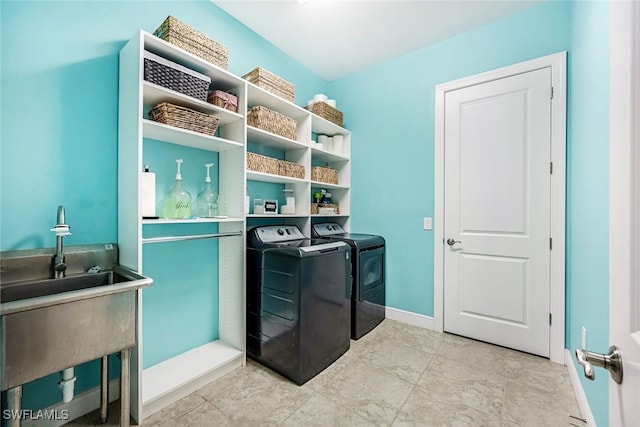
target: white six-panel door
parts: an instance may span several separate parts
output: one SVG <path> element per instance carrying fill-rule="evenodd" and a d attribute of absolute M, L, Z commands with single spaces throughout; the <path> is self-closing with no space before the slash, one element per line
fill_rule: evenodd
<path fill-rule="evenodd" d="M 544 356 L 549 357 L 550 226 L 551 87 L 551 68 L 548 67 L 447 92 L 445 97 L 444 238 L 452 243 L 444 245 L 444 327 L 445 331 Z"/>

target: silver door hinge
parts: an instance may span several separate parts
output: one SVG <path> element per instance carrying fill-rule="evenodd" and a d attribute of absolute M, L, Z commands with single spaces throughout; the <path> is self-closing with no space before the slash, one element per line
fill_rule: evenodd
<path fill-rule="evenodd" d="M 553 162 L 550 162 L 550 174 L 553 174 Z"/>
<path fill-rule="evenodd" d="M 549 241 L 549 247 L 551 251 L 552 249 L 552 239 L 550 236 Z"/>
<path fill-rule="evenodd" d="M 552 323 L 552 313 L 549 313 L 549 324 L 551 327 Z"/>
<path fill-rule="evenodd" d="M 554 88 L 555 87 L 551 86 L 550 91 L 550 98 L 553 99 L 554 93 Z"/>

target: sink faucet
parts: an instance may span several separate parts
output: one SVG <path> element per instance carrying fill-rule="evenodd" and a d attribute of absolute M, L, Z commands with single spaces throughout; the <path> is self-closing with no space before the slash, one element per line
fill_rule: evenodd
<path fill-rule="evenodd" d="M 55 227 L 50 230 L 56 233 L 56 251 L 53 258 L 53 274 L 55 278 L 65 277 L 65 271 L 67 267 L 63 260 L 65 260 L 63 242 L 64 237 L 70 235 L 70 228 L 65 221 L 65 210 L 63 206 L 59 206 L 57 210 L 57 223 Z"/>

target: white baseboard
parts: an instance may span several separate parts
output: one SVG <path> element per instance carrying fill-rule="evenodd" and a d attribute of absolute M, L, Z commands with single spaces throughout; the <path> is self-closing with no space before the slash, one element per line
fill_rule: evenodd
<path fill-rule="evenodd" d="M 68 414 L 68 419 L 62 420 L 30 419 L 22 420 L 22 427 L 58 427 L 68 423 L 70 421 L 76 419 L 93 411 L 100 407 L 100 388 L 97 387 L 77 395 L 70 402 L 66 403 L 63 402 L 50 406 L 43 411 L 50 414 Z M 114 379 L 109 382 L 109 403 L 119 399 L 120 390 L 119 383 L 119 379 Z"/>
<path fill-rule="evenodd" d="M 385 307 L 385 314 L 386 318 L 408 324 L 430 330 L 434 330 L 434 318 L 427 316 L 398 309 L 390 307 Z"/>
<path fill-rule="evenodd" d="M 581 411 L 582 415 L 586 420 L 586 427 L 597 427 L 593 414 L 591 411 L 587 398 L 579 378 L 579 375 L 569 349 L 565 349 L 565 365 L 567 366 L 572 386 Z"/>

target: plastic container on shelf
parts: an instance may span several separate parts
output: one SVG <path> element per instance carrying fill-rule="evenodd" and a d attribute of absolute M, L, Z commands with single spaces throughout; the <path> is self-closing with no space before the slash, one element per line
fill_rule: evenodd
<path fill-rule="evenodd" d="M 280 207 L 281 214 L 290 215 L 295 214 L 295 201 L 294 190 L 285 188 L 283 191 L 283 200 L 281 204 L 281 209 Z"/>
<path fill-rule="evenodd" d="M 173 187 L 167 194 L 165 201 L 165 218 L 176 219 L 187 218 L 191 216 L 191 194 L 184 188 L 181 173 L 181 165 L 184 159 L 176 159 L 177 167 L 177 172 L 175 182 Z"/>
<path fill-rule="evenodd" d="M 218 215 L 218 203 L 217 203 L 219 195 L 213 188 L 210 176 L 210 168 L 214 166 L 213 162 L 212 163 L 205 164 L 207 171 L 207 175 L 205 179 L 205 187 L 198 195 L 196 203 L 196 216 L 204 218 L 211 218 Z"/>

